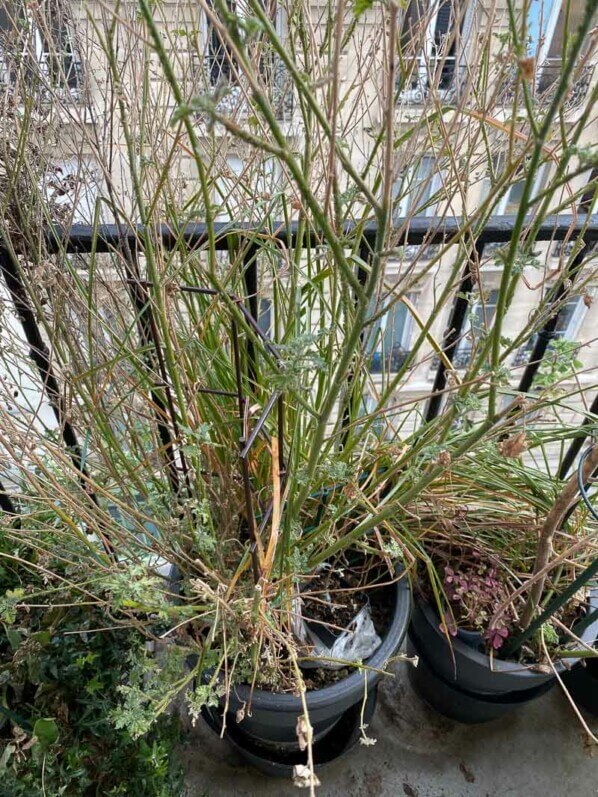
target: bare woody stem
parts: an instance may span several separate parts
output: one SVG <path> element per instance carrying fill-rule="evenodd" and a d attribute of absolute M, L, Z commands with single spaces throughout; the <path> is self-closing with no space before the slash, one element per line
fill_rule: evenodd
<path fill-rule="evenodd" d="M 533 572 L 532 579 L 537 578 L 532 584 L 526 605 L 521 620 L 522 627 L 526 628 L 531 622 L 538 608 L 543 593 L 548 570 L 539 579 L 538 574 L 546 568 L 550 561 L 553 549 L 553 540 L 555 534 L 561 526 L 568 512 L 576 500 L 578 492 L 578 476 L 576 472 L 569 478 L 546 518 L 541 529 Z M 594 445 L 584 464 L 582 477 L 584 484 L 598 467 L 598 445 Z"/>

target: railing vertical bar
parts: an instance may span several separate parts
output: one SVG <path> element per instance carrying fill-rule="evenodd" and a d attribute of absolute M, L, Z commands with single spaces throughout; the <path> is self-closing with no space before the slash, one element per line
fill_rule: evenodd
<path fill-rule="evenodd" d="M 566 300 L 572 291 L 576 280 L 583 266 L 584 261 L 589 250 L 588 243 L 584 245 L 574 258 L 568 272 L 562 278 L 554 291 L 553 296 L 549 301 L 550 305 L 561 303 L 560 309 L 550 317 L 539 332 L 528 362 L 520 380 L 517 390 L 522 393 L 527 393 L 530 389 L 551 341 L 557 336 L 556 328 Z"/>
<path fill-rule="evenodd" d="M 0 483 L 0 508 L 4 513 L 12 515 L 17 515 L 20 514 L 10 496 L 1 481 Z"/>
<path fill-rule="evenodd" d="M 172 491 L 175 495 L 180 493 L 180 483 L 175 450 L 175 439 L 178 435 L 175 410 L 160 345 L 159 335 L 154 316 L 149 291 L 141 279 L 139 268 L 137 245 L 133 252 L 127 239 L 123 235 L 120 248 L 123 256 L 127 275 L 127 284 L 131 301 L 135 310 L 138 333 L 146 353 L 144 354 L 145 364 L 152 383 L 150 394 L 154 409 L 158 434 L 162 445 L 164 462 Z M 187 477 L 186 461 L 182 450 L 179 454 L 183 471 Z M 161 384 L 156 385 L 152 375 L 157 369 L 160 376 Z M 170 414 L 172 430 L 167 420 Z"/>
<path fill-rule="evenodd" d="M 564 301 L 570 294 L 577 278 L 583 267 L 583 263 L 590 250 L 589 236 L 568 269 L 568 273 L 564 274 L 549 304 L 555 304 L 563 300 L 560 310 L 548 320 L 538 335 L 527 366 L 521 378 L 518 388 L 519 392 L 528 392 L 532 385 L 535 377 L 550 343 L 554 338 L 557 324 L 564 305 Z M 594 190 L 590 189 L 582 195 L 578 205 L 578 210 L 580 214 L 589 212 L 594 199 Z M 595 179 L 598 173 L 598 169 L 594 168 L 591 173 L 589 180 L 590 184 Z"/>
<path fill-rule="evenodd" d="M 244 271 L 243 275 L 246 293 L 246 306 L 257 325 L 259 322 L 258 276 L 257 255 L 257 246 L 253 243 L 249 243 L 243 254 L 243 261 Z M 255 343 L 251 337 L 248 337 L 246 346 L 247 360 L 247 371 L 250 382 L 255 384 L 258 375 L 257 358 Z"/>
<path fill-rule="evenodd" d="M 98 503 L 95 494 L 90 490 L 89 473 L 83 462 L 81 448 L 74 428 L 68 420 L 63 396 L 51 363 L 50 351 L 44 341 L 33 310 L 28 298 L 27 291 L 22 279 L 19 266 L 12 254 L 3 247 L 0 251 L 0 268 L 14 307 L 29 346 L 29 356 L 37 368 L 42 381 L 43 388 L 53 412 L 74 467 L 80 474 L 82 487 L 93 502 Z"/>
<path fill-rule="evenodd" d="M 558 475 L 560 479 L 564 479 L 567 475 L 572 465 L 579 453 L 587 437 L 587 433 L 573 439 L 561 463 Z M 593 401 L 589 411 L 593 415 L 598 416 L 598 395 L 596 395 Z M 580 429 L 582 430 L 594 422 L 590 418 L 586 417 L 581 425 Z"/>
<path fill-rule="evenodd" d="M 452 308 L 447 327 L 444 332 L 442 350 L 447 360 L 452 364 L 456 351 L 457 345 L 461 337 L 463 328 L 470 305 L 470 295 L 473 289 L 473 268 L 482 257 L 485 243 L 478 240 L 474 246 L 466 264 Z M 447 382 L 447 367 L 445 361 L 441 359 L 436 374 L 432 390 L 424 415 L 425 422 L 429 422 L 439 415 Z"/>
<path fill-rule="evenodd" d="M 347 437 L 349 424 L 351 417 L 351 411 L 355 412 L 355 401 L 361 402 L 363 397 L 353 395 L 353 388 L 355 380 L 355 375 L 352 370 L 347 377 L 347 399 L 342 417 L 341 426 L 344 431 L 343 436 L 343 445 Z M 372 250 L 371 245 L 364 234 L 361 240 L 359 247 L 359 256 L 361 261 L 368 264 L 370 263 Z M 362 288 L 366 284 L 368 272 L 363 266 L 359 265 L 357 269 L 357 279 Z M 360 334 L 360 339 L 363 346 L 364 336 L 363 330 Z M 354 302 L 357 303 L 357 295 Z"/>
<path fill-rule="evenodd" d="M 243 393 L 241 361 L 239 343 L 238 326 L 233 319 L 231 332 L 235 373 L 237 389 L 238 409 L 241 428 L 241 434 L 239 438 L 239 452 L 241 463 L 245 502 L 246 518 L 251 539 L 250 550 L 254 583 L 258 583 L 261 573 L 258 551 L 260 540 L 253 505 L 251 478 L 247 457 L 242 455 L 247 442 L 246 417 L 246 399 Z"/>

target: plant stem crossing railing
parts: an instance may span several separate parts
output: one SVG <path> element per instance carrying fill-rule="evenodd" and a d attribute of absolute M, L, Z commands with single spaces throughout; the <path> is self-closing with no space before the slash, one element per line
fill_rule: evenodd
<path fill-rule="evenodd" d="M 143 252 L 143 239 L 149 234 L 167 249 L 174 249 L 183 241 L 191 249 L 198 250 L 209 243 L 209 235 L 205 224 L 196 223 L 179 230 L 163 225 L 147 229 L 109 225 L 90 226 L 75 225 L 69 229 L 52 228 L 45 234 L 48 253 L 122 253 L 127 265 L 129 294 L 137 315 L 140 337 L 153 360 L 148 365 L 164 379 L 152 395 L 156 411 L 156 424 L 168 461 L 168 475 L 173 493 L 179 493 L 181 477 L 186 480 L 185 461 L 181 451 L 174 457 L 175 442 L 179 437 L 174 403 L 170 395 L 150 302 L 151 283 L 141 279 L 138 266 L 138 255 Z M 60 384 L 52 365 L 52 356 L 45 343 L 28 296 L 18 259 L 11 250 L 0 243 L 0 270 L 29 346 L 29 355 L 39 373 L 47 399 L 53 411 L 67 449 L 84 485 L 91 485 L 76 432 L 67 416 Z M 549 296 L 549 303 L 560 309 L 549 317 L 539 332 L 517 388 L 520 393 L 528 393 L 550 343 L 557 336 L 556 329 L 567 297 L 572 291 L 588 254 L 598 240 L 598 216 L 579 215 L 548 217 L 533 229 L 534 241 L 576 241 L 581 235 L 579 250 Z M 510 243 L 514 227 L 514 217 L 495 217 L 478 234 L 460 280 L 442 342 L 443 355 L 440 359 L 424 416 L 427 424 L 440 413 L 447 386 L 447 370 L 454 360 L 470 308 L 470 297 L 475 281 L 475 270 L 487 244 Z M 247 300 L 231 297 L 274 358 L 279 359 L 276 347 L 260 330 L 258 324 L 258 270 L 255 237 L 261 230 L 250 224 L 216 223 L 214 229 L 216 250 L 230 251 L 232 239 L 246 239 L 247 245 L 243 254 Z M 408 220 L 396 219 L 397 245 L 447 245 L 458 240 L 462 232 L 462 219 L 454 218 L 432 227 L 428 218 L 415 218 Z M 247 454 L 273 408 L 277 406 L 279 430 L 283 424 L 283 396 L 274 391 L 254 428 L 240 439 L 241 463 L 246 462 Z M 374 223 L 358 226 L 346 225 L 347 240 L 360 239 L 360 257 L 367 263 L 377 232 Z M 559 476 L 565 478 L 581 448 L 589 423 L 586 419 L 562 461 Z M 267 231 L 269 237 L 292 249 L 299 239 L 299 225 L 281 225 Z M 18 507 L 0 484 L 0 509 L 9 514 L 18 515 Z M 313 229 L 309 236 L 302 235 L 303 246 L 322 243 Z M 181 290 L 216 294 L 216 291 L 190 286 L 181 286 Z M 246 356 L 250 367 L 256 356 L 249 342 Z M 281 444 L 279 454 L 279 471 L 284 475 L 284 452 Z M 244 397 L 238 392 L 239 410 L 242 418 Z M 598 413 L 598 396 L 591 406 L 591 414 Z M 257 522 L 248 506 L 249 525 Z M 244 468 L 244 482 L 250 480 L 248 469 Z M 356 277 L 362 282 L 364 274 L 361 268 Z M 238 372 L 238 352 L 233 351 Z M 249 503 L 251 491 L 246 483 Z M 258 539 L 256 528 L 250 530 Z"/>

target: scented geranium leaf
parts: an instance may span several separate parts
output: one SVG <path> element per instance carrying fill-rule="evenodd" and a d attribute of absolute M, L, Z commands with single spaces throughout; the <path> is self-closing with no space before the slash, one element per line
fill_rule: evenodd
<path fill-rule="evenodd" d="M 193 725 L 195 725 L 199 717 L 203 707 L 209 708 L 218 706 L 219 700 L 219 695 L 222 694 L 222 690 L 219 690 L 208 684 L 197 684 L 193 691 L 186 692 L 186 700 Z"/>
<path fill-rule="evenodd" d="M 0 618 L 6 623 L 11 624 L 15 622 L 17 609 L 17 604 L 21 602 L 25 594 L 25 590 L 21 588 L 14 589 L 8 589 L 0 599 Z"/>
<path fill-rule="evenodd" d="M 134 565 L 122 565 L 120 570 L 115 570 L 106 577 L 104 581 L 105 589 L 111 594 L 114 605 L 118 608 L 133 609 L 138 608 L 146 611 L 150 610 L 157 611 L 165 606 L 166 601 L 164 593 L 164 584 L 162 579 L 145 566 L 136 564 Z"/>

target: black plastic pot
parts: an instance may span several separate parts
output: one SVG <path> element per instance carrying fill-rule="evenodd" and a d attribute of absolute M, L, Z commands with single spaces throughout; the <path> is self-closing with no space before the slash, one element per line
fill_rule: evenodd
<path fill-rule="evenodd" d="M 305 764 L 306 754 L 295 747 L 270 745 L 263 745 L 242 730 L 238 723 L 226 727 L 224 738 L 254 767 L 265 774 L 276 777 L 291 779 L 295 765 Z M 369 725 L 375 711 L 377 700 L 377 688 L 367 698 L 365 706 L 361 703 L 354 705 L 341 716 L 330 732 L 313 744 L 312 752 L 314 764 L 318 770 L 348 753 L 357 743 L 361 735 L 360 725 Z M 210 728 L 220 735 L 222 726 L 222 717 L 213 709 L 204 709 L 201 714 Z"/>
<path fill-rule="evenodd" d="M 420 697 L 445 716 L 463 723 L 481 723 L 496 719 L 543 694 L 553 686 L 556 679 L 552 672 L 537 672 L 516 662 L 504 661 L 495 656 L 492 660 L 469 639 L 454 637 L 450 645 L 441 629 L 438 614 L 432 606 L 422 600 L 416 600 L 409 632 L 409 652 L 419 655 L 420 663 L 417 668 L 410 668 L 409 675 L 411 683 Z M 574 660 L 565 660 L 556 664 L 559 675 L 575 664 Z M 582 634 L 583 641 L 596 637 L 592 626 Z"/>
<path fill-rule="evenodd" d="M 305 697 L 316 744 L 322 741 L 322 746 L 330 742 L 334 730 L 341 721 L 347 722 L 355 713 L 354 723 L 358 726 L 364 697 L 374 698 L 381 675 L 374 670 L 382 670 L 388 660 L 401 645 L 408 627 L 411 610 L 411 594 L 407 577 L 402 577 L 390 590 L 390 600 L 394 601 L 393 611 L 387 632 L 379 648 L 365 663 L 372 669 L 359 670 L 333 684 L 307 693 Z M 290 694 L 278 694 L 241 685 L 233 688 L 228 697 L 226 724 L 229 734 L 237 747 L 251 755 L 258 751 L 269 761 L 283 760 L 299 752 L 297 733 L 297 719 L 304 714 L 301 698 Z M 208 723 L 218 732 L 222 726 L 222 718 L 212 713 Z M 243 720 L 237 724 L 236 715 L 242 708 L 245 713 Z M 304 752 L 300 762 L 305 763 Z"/>
<path fill-rule="evenodd" d="M 564 678 L 564 682 L 566 687 L 577 706 L 597 716 L 598 716 L 598 659 L 590 659 L 585 666 L 581 664 L 575 666 Z"/>
<path fill-rule="evenodd" d="M 584 662 L 580 661 L 568 672 L 563 677 L 564 684 L 577 705 L 598 717 L 598 658 L 591 658 Z M 583 635 L 584 640 L 598 649 L 598 620 L 596 620 Z M 590 605 L 592 609 L 598 608 L 598 589 L 594 589 L 591 594 Z"/>

